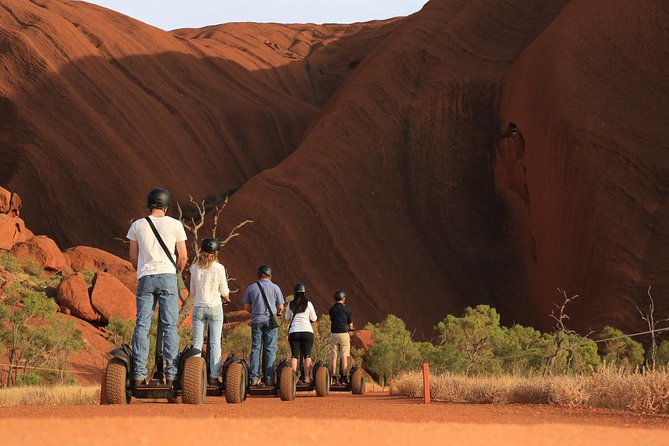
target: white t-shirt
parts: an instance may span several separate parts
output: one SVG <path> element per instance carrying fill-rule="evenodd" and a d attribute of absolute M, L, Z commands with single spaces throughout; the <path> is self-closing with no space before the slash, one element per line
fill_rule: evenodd
<path fill-rule="evenodd" d="M 161 246 L 147 221 L 143 217 L 133 222 L 126 237 L 137 242 L 139 251 L 138 253 L 137 272 L 138 279 L 146 275 L 151 275 L 171 273 L 174 274 L 176 269 Z M 176 243 L 187 239 L 183 225 L 180 221 L 168 216 L 162 217 L 150 217 L 166 246 L 171 253 L 175 252 Z M 176 263 L 176 256 L 173 257 Z"/>
<path fill-rule="evenodd" d="M 314 308 L 311 302 L 309 300 L 305 311 L 294 315 L 294 318 L 289 303 L 286 307 L 285 314 L 285 319 L 290 321 L 292 318 L 292 322 L 290 326 L 289 333 L 298 332 L 309 332 L 313 333 L 313 329 L 310 323 L 317 320 L 317 316 Z"/>
<path fill-rule="evenodd" d="M 194 298 L 194 306 L 209 307 L 217 306 L 222 304 L 221 296 L 229 296 L 229 291 L 225 267 L 218 262 L 214 262 L 210 267 L 205 269 L 200 267 L 194 263 L 190 269 L 191 274 L 190 279 L 190 293 Z"/>

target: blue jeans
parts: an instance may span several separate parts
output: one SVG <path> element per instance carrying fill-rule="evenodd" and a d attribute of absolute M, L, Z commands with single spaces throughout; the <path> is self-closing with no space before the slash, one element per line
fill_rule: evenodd
<path fill-rule="evenodd" d="M 279 328 L 271 329 L 269 319 L 268 321 L 257 323 L 252 323 L 252 344 L 250 356 L 250 371 L 249 376 L 252 381 L 259 379 L 260 363 L 259 364 L 261 348 L 264 346 L 264 372 L 263 374 L 265 383 L 274 382 L 274 364 L 276 357 L 276 348 Z"/>
<path fill-rule="evenodd" d="M 157 302 L 159 306 L 159 317 L 163 331 L 163 353 L 166 365 L 165 370 L 165 379 L 175 379 L 177 372 L 177 359 L 179 352 L 179 337 L 176 324 L 178 320 L 178 291 L 176 274 L 155 274 L 141 277 L 138 282 L 136 297 L 137 315 L 132 344 L 133 356 L 133 379 L 138 380 L 144 379 L 148 376 L 147 365 L 147 359 L 149 351 L 149 334 L 153 312 Z"/>
<path fill-rule="evenodd" d="M 214 307 L 198 306 L 194 308 L 192 316 L 193 342 L 193 347 L 201 351 L 204 339 L 205 327 L 208 321 L 209 333 L 209 339 L 208 350 L 210 354 L 210 378 L 218 378 L 221 374 L 221 338 L 223 322 L 223 311 L 222 304 Z"/>

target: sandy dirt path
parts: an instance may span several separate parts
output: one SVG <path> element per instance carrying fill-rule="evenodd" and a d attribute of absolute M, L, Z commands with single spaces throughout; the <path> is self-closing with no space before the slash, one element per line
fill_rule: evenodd
<path fill-rule="evenodd" d="M 433 404 L 423 405 L 420 401 L 393 397 L 383 394 L 369 394 L 361 397 L 348 394 L 336 394 L 326 398 L 300 394 L 294 402 L 283 402 L 273 397 L 250 398 L 241 405 L 229 405 L 221 398 L 209 398 L 206 405 L 194 406 L 139 402 L 126 406 L 35 407 L 0 408 L 0 445 L 106 445 L 129 444 L 133 445 L 204 444 L 292 444 L 385 445 L 389 444 L 490 445 L 659 445 L 669 445 L 669 416 L 642 416 L 616 411 L 571 409 L 546 406 Z"/>

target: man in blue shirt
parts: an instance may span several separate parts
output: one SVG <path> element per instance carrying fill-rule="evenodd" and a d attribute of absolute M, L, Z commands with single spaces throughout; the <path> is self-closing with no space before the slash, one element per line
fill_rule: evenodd
<path fill-rule="evenodd" d="M 271 281 L 272 271 L 269 265 L 261 265 L 257 271 L 258 281 L 248 286 L 243 296 L 244 309 L 252 313 L 252 344 L 250 358 L 250 379 L 252 387 L 260 384 L 260 351 L 264 348 L 263 364 L 264 368 L 263 372 L 264 384 L 269 387 L 274 385 L 274 364 L 276 356 L 276 347 L 279 328 L 272 328 L 271 321 L 272 315 L 281 316 L 284 309 L 284 299 L 280 288 Z M 260 286 L 264 292 L 267 302 L 263 297 Z"/>

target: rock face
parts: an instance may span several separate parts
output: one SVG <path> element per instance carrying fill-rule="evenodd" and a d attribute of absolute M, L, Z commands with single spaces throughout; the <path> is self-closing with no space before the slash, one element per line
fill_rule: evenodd
<path fill-rule="evenodd" d="M 115 277 L 125 285 L 131 291 L 136 289 L 137 281 L 137 274 L 130 262 L 112 254 L 97 248 L 81 246 L 67 249 L 62 253 L 70 260 L 72 269 L 77 272 L 88 271 L 97 271 L 109 273 Z"/>
<path fill-rule="evenodd" d="M 46 269 L 60 272 L 64 270 L 69 269 L 70 265 L 69 259 L 64 256 L 54 241 L 45 236 L 35 236 L 29 240 L 17 243 L 12 247 L 12 252 L 17 258 L 23 262 L 27 259 L 33 260 Z"/>
<path fill-rule="evenodd" d="M 95 276 L 91 296 L 91 303 L 96 312 L 99 314 L 103 322 L 108 322 L 111 316 L 116 316 L 128 320 L 134 320 L 136 316 L 136 295 L 111 274 L 102 272 L 98 272 Z"/>
<path fill-rule="evenodd" d="M 82 274 L 76 273 L 62 280 L 57 289 L 57 300 L 58 304 L 70 310 L 71 314 L 84 320 L 90 322 L 94 322 L 98 320 L 99 316 L 92 307 L 88 286 Z"/>
<path fill-rule="evenodd" d="M 5 0 L 0 18 L 0 47 L 5 69 L 0 77 L 0 181 L 35 205 L 22 211 L 39 232 L 51 234 L 63 245 L 94 244 L 120 253 L 126 249 L 112 240 L 125 234 L 130 219 L 142 216 L 145 191 L 160 184 L 171 189 L 181 202 L 189 195 L 215 198 L 238 187 L 225 210 L 222 233 L 245 219 L 254 220 L 225 249 L 223 262 L 242 289 L 254 280 L 256 266 L 271 263 L 276 281 L 285 291 L 304 281 L 319 313 L 326 312 L 335 289 L 345 288 L 357 326 L 395 313 L 419 336 L 432 337 L 432 326 L 447 313 L 460 313 L 465 306 L 486 303 L 497 307 L 505 320 L 547 328 L 553 302 L 562 300 L 555 288 L 579 295 L 571 314 L 573 327 L 585 331 L 610 323 L 627 331 L 642 327 L 634 306 L 645 306 L 647 285 L 653 285 L 660 318 L 669 313 L 669 248 L 669 85 L 668 8 L 663 0 L 590 0 L 486 1 L 432 0 L 419 12 L 405 19 L 344 26 L 235 24 L 166 33 L 88 3 L 51 1 L 41 3 Z M 86 188 L 73 190 L 72 171 Z M 46 32 L 27 32 L 37 25 Z M 34 172 L 44 173 L 37 185 Z"/>

